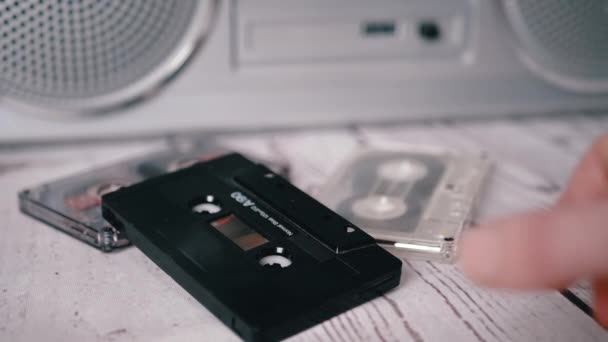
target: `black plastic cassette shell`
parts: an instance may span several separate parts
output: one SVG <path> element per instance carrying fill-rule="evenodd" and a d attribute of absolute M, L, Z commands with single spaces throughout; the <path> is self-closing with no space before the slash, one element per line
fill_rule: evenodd
<path fill-rule="evenodd" d="M 234 154 L 125 188 L 103 197 L 104 217 L 116 227 L 125 231 L 131 241 L 192 295 L 245 340 L 274 340 L 287 337 L 377 296 L 399 284 L 401 271 L 401 261 L 379 247 L 370 236 L 264 167 L 256 165 L 239 155 Z M 214 221 L 229 214 L 234 214 L 261 234 L 270 242 L 245 252 L 209 224 Z M 278 246 L 283 247 L 291 254 L 293 265 L 284 269 L 262 267 L 258 262 L 259 256 Z M 221 212 L 204 216 L 191 211 L 189 204 L 194 198 L 210 194 L 217 197 L 223 208 Z M 292 235 L 270 224 L 266 218 L 233 200 L 230 195 L 238 191 L 254 201 L 256 205 L 284 226 Z"/>

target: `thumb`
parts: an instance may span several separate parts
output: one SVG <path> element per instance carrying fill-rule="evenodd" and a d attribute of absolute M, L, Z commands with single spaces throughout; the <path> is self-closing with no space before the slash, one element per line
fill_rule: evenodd
<path fill-rule="evenodd" d="M 547 211 L 533 212 L 485 224 L 465 236 L 462 242 L 460 263 L 464 272 L 475 281 L 485 286 L 508 288 L 558 288 L 565 287 L 576 279 L 584 277 L 595 277 L 608 274 L 608 201 L 582 205 L 561 206 Z"/>

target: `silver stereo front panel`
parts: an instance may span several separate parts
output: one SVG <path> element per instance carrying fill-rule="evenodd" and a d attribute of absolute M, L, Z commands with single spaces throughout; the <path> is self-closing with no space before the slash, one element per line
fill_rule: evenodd
<path fill-rule="evenodd" d="M 10 142 L 165 134 L 186 131 L 209 131 L 311 125 L 331 125 L 358 122 L 384 122 L 441 117 L 475 117 L 608 108 L 608 98 L 605 49 L 592 43 L 605 41 L 605 23 L 594 13 L 604 7 L 605 0 L 582 0 L 578 11 L 560 11 L 557 0 L 454 0 L 257 0 L 175 2 L 169 12 L 159 10 L 167 2 L 134 2 L 128 10 L 106 0 L 114 14 L 78 8 L 97 4 L 93 1 L 72 2 L 75 24 L 57 19 L 59 8 L 35 7 L 35 13 L 42 13 L 42 18 L 27 15 L 31 1 L 4 0 L 0 5 L 0 29 L 0 142 Z M 62 28 L 66 37 L 77 37 L 63 48 L 38 27 L 30 22 Z M 570 29 L 543 22 L 542 12 L 569 23 Z M 55 71 L 56 80 L 44 80 L 42 63 Z M 573 43 L 561 47 L 550 31 L 554 30 Z M 94 14 L 105 20 L 117 20 L 111 27 L 96 23 Z M 43 57 L 28 50 L 39 49 L 42 43 L 47 52 Z M 147 48 L 125 48 L 138 41 Z M 589 41 L 576 43 L 578 37 L 588 37 Z M 15 12 L 14 2 L 25 8 Z M 62 16 L 71 8 L 62 5 Z M 110 29 L 124 24 L 124 30 Z"/>
<path fill-rule="evenodd" d="M 82 114 L 108 112 L 143 99 L 175 74 L 196 49 L 199 37 L 208 33 L 211 12 L 209 6 L 194 0 L 147 1 L 143 0 L 123 1 L 57 1 L 22 0 L 18 1 L 1 1 L 0 6 L 0 18 L 4 19 L 0 34 L 1 49 L 0 54 L 0 87 L 3 91 L 5 101 L 14 103 L 16 107 L 28 108 L 50 119 L 68 114 Z"/>

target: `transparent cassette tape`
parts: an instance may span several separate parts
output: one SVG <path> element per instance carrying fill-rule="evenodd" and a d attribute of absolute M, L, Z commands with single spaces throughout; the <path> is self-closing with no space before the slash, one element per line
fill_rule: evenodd
<path fill-rule="evenodd" d="M 112 164 L 107 166 L 86 171 L 21 191 L 18 196 L 21 211 L 90 245 L 107 252 L 129 245 L 128 239 L 103 219 L 101 211 L 101 196 L 123 187 L 131 185 L 152 177 L 175 171 L 218 156 L 230 152 L 226 147 L 218 146 L 215 142 L 208 140 L 188 141 L 187 147 L 169 147 L 156 152 Z M 282 163 L 257 159 L 279 173 L 287 177 L 288 166 Z"/>
<path fill-rule="evenodd" d="M 319 195 L 319 199 L 329 207 L 372 235 L 380 244 L 396 254 L 436 261 L 451 262 L 455 260 L 457 243 L 464 228 L 469 225 L 486 177 L 491 168 L 491 163 L 485 154 L 464 154 L 446 148 L 427 146 L 388 146 L 372 147 L 358 152 L 344 163 L 330 179 Z"/>

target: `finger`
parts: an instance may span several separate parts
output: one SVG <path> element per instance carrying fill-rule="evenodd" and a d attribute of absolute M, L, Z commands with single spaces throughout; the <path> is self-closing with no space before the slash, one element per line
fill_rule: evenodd
<path fill-rule="evenodd" d="M 608 248 L 605 247 L 608 242 L 608 201 L 580 206 L 560 207 L 548 211 L 534 212 L 485 224 L 465 236 L 461 248 L 460 264 L 466 274 L 476 281 L 486 286 L 512 288 L 550 288 L 562 287 L 579 278 L 603 274 L 608 276 Z"/>
<path fill-rule="evenodd" d="M 594 281 L 593 285 L 594 299 L 594 314 L 597 321 L 604 327 L 608 328 L 608 277 L 604 277 Z"/>
<path fill-rule="evenodd" d="M 596 139 L 576 168 L 568 183 L 566 189 L 558 201 L 559 204 L 578 203 L 601 199 L 608 199 L 608 133 Z"/>

